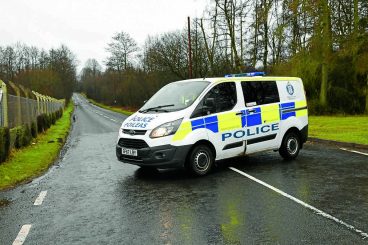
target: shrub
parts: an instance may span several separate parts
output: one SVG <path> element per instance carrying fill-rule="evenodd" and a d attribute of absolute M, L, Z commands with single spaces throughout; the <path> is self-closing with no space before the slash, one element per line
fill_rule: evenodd
<path fill-rule="evenodd" d="M 22 126 L 23 130 L 22 141 L 22 146 L 26 146 L 29 145 L 32 139 L 31 129 L 30 129 L 29 125 L 24 125 Z"/>
<path fill-rule="evenodd" d="M 318 115 L 329 114 L 330 112 L 330 108 L 327 106 L 323 106 L 320 104 L 318 99 L 311 99 L 313 100 L 308 100 L 308 110 L 309 114 L 314 115 Z"/>
<path fill-rule="evenodd" d="M 23 142 L 24 128 L 21 126 L 15 128 L 16 132 L 15 145 L 14 143 L 15 148 L 19 149 L 20 148 L 23 146 Z"/>
<path fill-rule="evenodd" d="M 55 124 L 55 120 L 54 113 L 51 113 L 49 114 L 50 120 L 51 125 Z"/>
<path fill-rule="evenodd" d="M 15 135 L 14 146 L 16 148 L 20 148 L 29 145 L 32 139 L 32 135 L 30 127 L 27 125 L 24 125 L 11 129 L 11 131 L 15 131 Z"/>
<path fill-rule="evenodd" d="M 51 115 L 51 121 L 53 125 L 55 124 L 57 119 L 58 119 L 56 115 L 56 112 L 53 112 Z"/>
<path fill-rule="evenodd" d="M 33 138 L 36 138 L 38 133 L 37 126 L 36 122 L 32 122 L 31 125 L 31 134 Z"/>
<path fill-rule="evenodd" d="M 10 144 L 10 133 L 8 128 L 0 128 L 0 163 L 5 161 L 7 158 L 9 154 Z"/>
<path fill-rule="evenodd" d="M 44 115 L 45 114 L 40 114 L 42 115 L 37 116 L 37 125 L 38 133 L 40 133 L 44 132 L 45 128 Z"/>
<path fill-rule="evenodd" d="M 52 124 L 51 119 L 51 115 L 49 114 L 45 114 L 45 119 L 46 121 L 45 126 L 46 124 L 46 129 L 50 128 Z"/>

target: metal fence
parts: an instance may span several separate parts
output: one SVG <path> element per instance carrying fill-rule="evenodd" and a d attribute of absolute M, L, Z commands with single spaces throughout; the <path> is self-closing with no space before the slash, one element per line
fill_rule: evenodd
<path fill-rule="evenodd" d="M 49 114 L 57 111 L 64 107 L 64 100 L 57 100 L 53 98 L 39 94 L 39 93 L 32 91 L 32 95 L 38 99 L 27 98 L 20 96 L 7 94 L 5 84 L 0 79 L 0 127 L 6 127 L 13 128 L 25 124 L 29 125 L 33 122 L 37 122 L 37 116 L 44 114 Z"/>

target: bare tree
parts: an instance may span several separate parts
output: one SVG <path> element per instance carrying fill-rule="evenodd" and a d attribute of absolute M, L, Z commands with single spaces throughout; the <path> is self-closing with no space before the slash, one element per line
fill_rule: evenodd
<path fill-rule="evenodd" d="M 122 71 L 123 69 L 126 70 L 128 66 L 128 60 L 132 54 L 138 51 L 139 49 L 135 40 L 127 33 L 122 31 L 123 32 L 118 33 L 112 37 L 112 42 L 108 44 L 107 51 L 110 52 L 110 56 L 107 59 L 106 64 L 109 69 L 113 70 Z"/>

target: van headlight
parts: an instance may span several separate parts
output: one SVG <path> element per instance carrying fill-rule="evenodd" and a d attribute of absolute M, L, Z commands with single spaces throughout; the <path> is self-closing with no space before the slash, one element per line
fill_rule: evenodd
<path fill-rule="evenodd" d="M 180 119 L 170 122 L 165 123 L 159 126 L 152 130 L 152 131 L 150 134 L 150 138 L 157 138 L 171 135 L 175 134 L 181 123 L 183 119 L 182 117 L 181 119 Z"/>

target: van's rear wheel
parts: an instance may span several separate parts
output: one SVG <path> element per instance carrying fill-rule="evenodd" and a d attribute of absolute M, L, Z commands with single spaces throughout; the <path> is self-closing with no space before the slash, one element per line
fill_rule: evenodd
<path fill-rule="evenodd" d="M 190 171 L 194 174 L 198 176 L 202 176 L 207 174 L 211 169 L 213 165 L 214 161 L 214 158 L 213 153 L 209 147 L 205 145 L 199 145 L 195 147 L 194 147 L 190 153 L 189 156 L 187 166 Z"/>
<path fill-rule="evenodd" d="M 290 160 L 295 159 L 298 155 L 301 147 L 301 143 L 300 138 L 295 132 L 290 132 L 285 135 L 280 148 L 279 151 L 280 155 L 286 160 Z"/>

